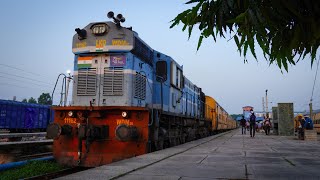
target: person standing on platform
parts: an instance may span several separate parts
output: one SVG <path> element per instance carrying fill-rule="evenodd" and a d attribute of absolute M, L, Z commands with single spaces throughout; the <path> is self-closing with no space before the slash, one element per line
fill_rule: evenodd
<path fill-rule="evenodd" d="M 310 116 L 304 116 L 305 121 L 304 128 L 307 130 L 312 130 L 314 126 L 313 123 L 312 119 L 310 118 L 308 117 Z"/>
<path fill-rule="evenodd" d="M 269 117 L 267 116 L 264 121 L 264 127 L 266 135 L 269 135 L 270 133 L 271 123 Z"/>
<path fill-rule="evenodd" d="M 252 112 L 252 113 L 250 117 L 250 121 L 249 119 L 250 123 L 250 136 L 253 137 L 255 136 L 255 132 L 256 122 L 256 117 L 253 111 Z"/>
<path fill-rule="evenodd" d="M 305 120 L 302 114 L 298 114 L 295 118 L 294 120 L 295 124 L 294 124 L 295 126 L 295 130 L 298 134 L 298 139 L 303 140 L 304 138 L 304 130 Z"/>
<path fill-rule="evenodd" d="M 246 134 L 246 120 L 245 120 L 243 115 L 241 121 L 240 119 L 240 124 L 242 128 L 242 134 Z"/>

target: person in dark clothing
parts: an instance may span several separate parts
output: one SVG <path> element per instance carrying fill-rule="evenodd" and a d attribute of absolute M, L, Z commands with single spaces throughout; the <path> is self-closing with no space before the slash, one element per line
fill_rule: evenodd
<path fill-rule="evenodd" d="M 264 128 L 266 135 L 269 135 L 270 134 L 271 124 L 270 119 L 267 117 L 264 121 Z"/>
<path fill-rule="evenodd" d="M 250 117 L 250 136 L 253 137 L 255 136 L 255 132 L 256 122 L 256 117 L 254 113 L 253 111 Z"/>
<path fill-rule="evenodd" d="M 241 121 L 240 119 L 240 124 L 242 128 L 242 134 L 246 134 L 246 120 L 245 120 L 243 115 Z"/>
<path fill-rule="evenodd" d="M 313 122 L 311 118 L 308 117 L 310 116 L 306 116 L 304 117 L 305 119 L 304 128 L 308 130 L 312 130 L 314 127 Z"/>

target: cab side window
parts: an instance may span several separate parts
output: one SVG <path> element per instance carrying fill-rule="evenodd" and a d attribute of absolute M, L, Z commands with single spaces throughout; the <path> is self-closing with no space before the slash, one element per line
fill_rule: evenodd
<path fill-rule="evenodd" d="M 166 61 L 158 61 L 156 64 L 156 76 L 157 74 L 156 80 L 160 82 L 162 81 L 163 82 L 167 80 L 167 65 Z"/>

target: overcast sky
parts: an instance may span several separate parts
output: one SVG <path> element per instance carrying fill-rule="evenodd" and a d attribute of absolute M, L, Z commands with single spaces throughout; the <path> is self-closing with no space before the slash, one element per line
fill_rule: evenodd
<path fill-rule="evenodd" d="M 59 73 L 64 73 L 69 69 L 73 69 L 72 38 L 75 32 L 75 28 L 82 28 L 91 22 L 108 21 L 106 14 L 112 10 L 115 14 L 122 13 L 127 20 L 122 26 L 132 26 L 142 39 L 154 49 L 170 56 L 183 66 L 185 75 L 208 95 L 213 97 L 230 113 L 242 113 L 242 107 L 248 105 L 253 106 L 258 111 L 262 111 L 262 99 L 265 95 L 265 90 L 268 88 L 269 110 L 278 103 L 293 102 L 295 111 L 303 111 L 307 109 L 311 96 L 317 62 L 311 69 L 310 56 L 295 66 L 289 66 L 289 72 L 281 72 L 276 64 L 270 66 L 263 57 L 260 50 L 258 50 L 258 63 L 252 56 L 248 56 L 249 62 L 244 64 L 243 59 L 240 55 L 233 40 L 227 41 L 230 37 L 226 39 L 220 39 L 215 43 L 212 38 L 204 40 L 199 51 L 196 51 L 199 32 L 195 31 L 189 41 L 187 33 L 181 31 L 181 25 L 170 30 L 171 20 L 179 13 L 188 8 L 182 0 L 172 0 L 152 1 L 142 0 L 138 1 L 126 0 L 94 0 L 90 1 L 78 0 L 57 0 L 53 1 L 33 0 L 24 1 L 18 0 L 1 0 L 0 5 L 0 21 L 1 25 L 0 42 L 0 99 L 11 99 L 15 95 L 20 102 L 23 98 L 38 97 L 43 91 L 51 94 L 57 77 Z M 318 74 L 313 97 L 314 109 L 320 109 L 320 78 Z M 56 94 L 53 98 L 58 99 L 60 95 Z"/>

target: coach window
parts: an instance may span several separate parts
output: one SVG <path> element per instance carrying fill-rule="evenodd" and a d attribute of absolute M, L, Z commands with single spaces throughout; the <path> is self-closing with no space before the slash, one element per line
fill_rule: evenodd
<path fill-rule="evenodd" d="M 166 61 L 158 61 L 156 64 L 156 69 L 157 81 L 166 81 L 167 79 L 167 65 Z"/>
<path fill-rule="evenodd" d="M 177 78 L 177 69 L 176 65 L 172 60 L 171 65 L 171 84 L 174 86 L 176 86 L 177 81 L 176 76 Z"/>
<path fill-rule="evenodd" d="M 181 89 L 181 83 L 182 71 L 181 70 L 177 68 L 177 80 L 176 84 L 177 82 L 176 86 L 180 89 Z"/>
<path fill-rule="evenodd" d="M 185 81 L 184 78 L 183 73 L 181 76 L 181 88 L 183 89 L 185 85 L 184 82 Z"/>

